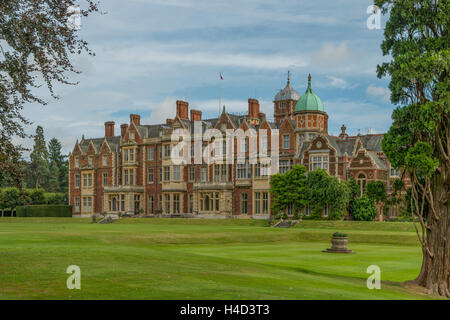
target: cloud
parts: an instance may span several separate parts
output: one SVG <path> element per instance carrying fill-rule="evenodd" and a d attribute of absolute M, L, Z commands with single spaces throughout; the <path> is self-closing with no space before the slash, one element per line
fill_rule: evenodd
<path fill-rule="evenodd" d="M 366 90 L 366 94 L 371 97 L 379 99 L 384 102 L 389 102 L 390 100 L 391 91 L 387 88 L 379 87 L 377 87 L 373 85 L 369 85 L 369 86 Z"/>
<path fill-rule="evenodd" d="M 343 63 L 347 62 L 351 59 L 352 55 L 351 51 L 350 51 L 346 42 L 342 42 L 336 46 L 334 43 L 327 43 L 322 46 L 319 51 L 314 54 L 312 59 L 315 64 L 326 65 L 334 65 Z"/>
<path fill-rule="evenodd" d="M 176 99 L 172 97 L 166 97 L 156 108 L 152 109 L 148 125 L 149 124 L 161 124 L 166 122 L 166 119 L 170 118 L 171 119 L 175 117 L 176 113 Z"/>

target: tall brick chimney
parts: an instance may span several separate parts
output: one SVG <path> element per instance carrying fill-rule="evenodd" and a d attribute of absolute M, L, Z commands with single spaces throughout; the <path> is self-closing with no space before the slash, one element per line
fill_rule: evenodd
<path fill-rule="evenodd" d="M 120 129 L 121 127 L 121 136 L 123 137 L 125 134 L 128 128 L 128 124 L 121 124 Z"/>
<path fill-rule="evenodd" d="M 109 121 L 104 123 L 105 127 L 105 136 L 108 137 L 113 137 L 114 135 L 114 128 L 115 122 L 113 121 Z"/>
<path fill-rule="evenodd" d="M 140 115 L 134 114 L 130 114 L 130 124 L 133 121 L 135 125 L 140 125 Z"/>
<path fill-rule="evenodd" d="M 177 115 L 180 119 L 189 120 L 188 115 L 188 106 L 189 106 L 188 102 L 187 102 L 179 100 L 177 102 L 176 100 L 177 111 L 176 109 Z"/>
<path fill-rule="evenodd" d="M 191 121 L 201 121 L 202 119 L 202 111 L 191 109 L 190 112 Z"/>
<path fill-rule="evenodd" d="M 248 116 L 251 118 L 258 118 L 258 114 L 260 113 L 260 108 L 259 101 L 255 99 L 248 99 Z"/>

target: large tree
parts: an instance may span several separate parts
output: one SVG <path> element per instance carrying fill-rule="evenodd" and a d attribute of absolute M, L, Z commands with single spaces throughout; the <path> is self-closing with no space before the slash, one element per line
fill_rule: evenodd
<path fill-rule="evenodd" d="M 23 127 L 30 122 L 20 114 L 25 103 L 36 102 L 42 104 L 47 104 L 44 98 L 36 96 L 34 90 L 43 85 L 49 89 L 52 97 L 56 98 L 53 88 L 55 83 L 73 84 L 68 77 L 71 73 L 79 73 L 74 68 L 71 62 L 71 56 L 85 51 L 92 54 L 87 47 L 87 43 L 78 37 L 78 29 L 68 24 L 75 12 L 69 8 L 85 5 L 80 11 L 80 16 L 86 16 L 90 13 L 97 10 L 97 4 L 90 0 L 0 0 L 0 172 L 8 172 L 11 176 L 16 177 L 15 181 L 18 185 L 21 180 L 20 167 L 15 164 L 21 159 L 22 147 L 13 143 L 12 138 L 17 137 L 22 138 L 26 137 Z"/>
<path fill-rule="evenodd" d="M 42 186 L 46 188 L 48 187 L 48 183 L 50 176 L 49 168 L 48 151 L 46 145 L 43 128 L 41 126 L 37 126 L 36 131 L 34 138 L 34 143 L 33 150 L 30 155 L 30 162 L 27 168 L 27 183 L 28 187 L 37 189 Z"/>
<path fill-rule="evenodd" d="M 433 293 L 450 297 L 450 218 L 449 214 L 450 176 L 450 81 L 449 77 L 450 59 L 450 41 L 448 30 L 450 23 L 450 2 L 435 0 L 376 0 L 375 4 L 382 9 L 383 14 L 389 15 L 384 34 L 385 38 L 382 44 L 383 55 L 390 56 L 390 61 L 378 66 L 378 77 L 390 76 L 391 102 L 401 105 L 393 112 L 393 124 L 383 140 L 383 149 L 394 167 L 404 167 L 412 183 L 411 208 L 418 222 L 416 229 L 422 247 L 423 259 L 420 273 L 413 283 L 427 288 Z"/>
<path fill-rule="evenodd" d="M 60 142 L 56 138 L 52 138 L 48 144 L 48 150 L 50 166 L 50 175 L 51 173 L 50 182 L 51 185 L 49 191 L 60 192 L 67 192 L 68 184 L 68 164 L 66 159 L 67 157 L 62 154 L 62 147 Z"/>

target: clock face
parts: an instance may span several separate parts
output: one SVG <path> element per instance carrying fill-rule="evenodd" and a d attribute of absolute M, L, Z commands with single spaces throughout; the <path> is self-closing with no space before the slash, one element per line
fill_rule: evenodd
<path fill-rule="evenodd" d="M 319 140 L 316 144 L 317 149 L 318 148 L 321 148 L 322 146 L 322 144 Z"/>

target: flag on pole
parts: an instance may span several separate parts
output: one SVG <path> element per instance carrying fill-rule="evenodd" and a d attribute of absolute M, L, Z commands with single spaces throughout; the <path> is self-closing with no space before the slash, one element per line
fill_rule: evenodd
<path fill-rule="evenodd" d="M 220 74 L 220 80 L 224 80 L 222 75 L 220 71 L 219 76 Z"/>

